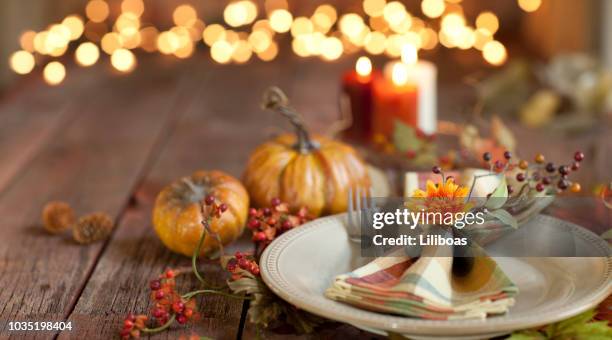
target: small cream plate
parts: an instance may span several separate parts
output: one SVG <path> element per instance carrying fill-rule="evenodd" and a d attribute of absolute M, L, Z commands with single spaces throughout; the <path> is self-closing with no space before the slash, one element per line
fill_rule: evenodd
<path fill-rule="evenodd" d="M 589 231 L 572 223 L 544 215 L 539 215 L 521 228 L 528 228 L 539 235 L 553 235 L 560 230 L 571 230 L 577 237 L 578 246 L 589 251 L 592 257 L 500 257 L 495 259 L 520 289 L 515 304 L 506 315 L 490 317 L 484 320 L 469 320 L 435 321 L 389 315 L 363 310 L 325 298 L 323 294 L 336 275 L 350 271 L 364 264 L 372 259 L 361 257 L 359 245 L 349 241 L 345 228 L 346 213 L 318 219 L 286 233 L 273 242 L 263 253 L 260 263 L 263 281 L 280 297 L 300 308 L 326 318 L 355 325 L 360 328 L 381 334 L 392 332 L 420 339 L 437 339 L 458 336 L 464 339 L 490 337 L 554 322 L 568 318 L 595 306 L 612 292 L 612 260 L 608 243 Z"/>

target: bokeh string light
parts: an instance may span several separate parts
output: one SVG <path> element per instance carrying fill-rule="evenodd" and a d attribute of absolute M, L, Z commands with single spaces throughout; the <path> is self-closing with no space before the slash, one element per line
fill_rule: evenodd
<path fill-rule="evenodd" d="M 103 51 L 113 68 L 122 73 L 130 72 L 138 65 L 136 49 L 185 59 L 193 56 L 199 43 L 208 46 L 211 59 L 220 64 L 236 63 L 243 64 L 255 57 L 267 62 L 275 59 L 279 52 L 279 40 L 283 36 L 289 37 L 294 54 L 300 57 L 318 57 L 326 61 L 338 60 L 344 54 L 365 53 L 412 60 L 420 50 L 432 50 L 440 47 L 465 50 L 475 49 L 481 52 L 484 61 L 495 66 L 504 64 L 508 57 L 506 47 L 494 37 L 499 28 L 499 18 L 489 10 L 478 14 L 472 26 L 464 13 L 460 0 L 421 0 L 419 13 L 410 13 L 402 2 L 383 0 L 361 0 L 361 12 L 341 13 L 331 4 L 320 4 L 309 16 L 296 16 L 291 11 L 287 0 L 265 0 L 261 9 L 253 0 L 238 0 L 227 3 L 222 13 L 223 22 L 205 23 L 191 4 L 180 4 L 171 12 L 173 26 L 163 29 L 140 19 L 147 9 L 143 0 L 88 0 L 83 16 L 72 14 L 40 31 L 24 31 L 19 38 L 20 49 L 10 56 L 9 65 L 16 74 L 29 74 L 38 65 L 44 65 L 43 76 L 46 82 L 53 85 L 61 84 L 67 74 L 64 65 L 56 60 L 69 51 L 69 46 L 75 42 L 74 58 L 80 66 L 91 66 L 98 62 Z M 526 12 L 533 12 L 541 6 L 542 0 L 517 0 L 517 5 Z"/>

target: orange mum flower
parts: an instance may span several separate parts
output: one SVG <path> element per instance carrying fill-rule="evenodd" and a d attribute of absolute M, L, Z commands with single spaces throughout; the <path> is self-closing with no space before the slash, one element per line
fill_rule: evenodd
<path fill-rule="evenodd" d="M 427 181 L 426 186 L 426 191 L 421 190 L 417 188 L 413 193 L 413 197 L 420 198 L 449 198 L 447 199 L 463 198 L 467 197 L 469 192 L 469 188 L 461 186 L 454 183 L 454 178 L 448 178 L 445 183 L 440 182 L 436 184 L 429 180 Z"/>

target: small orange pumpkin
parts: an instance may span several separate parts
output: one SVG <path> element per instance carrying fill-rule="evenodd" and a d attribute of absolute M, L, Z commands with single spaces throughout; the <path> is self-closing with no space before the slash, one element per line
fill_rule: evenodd
<path fill-rule="evenodd" d="M 218 219 L 213 219 L 211 229 L 218 234 L 223 244 L 227 244 L 238 238 L 243 232 L 247 216 L 249 204 L 248 194 L 241 182 L 231 176 L 220 171 L 197 171 L 191 175 L 180 179 L 165 187 L 157 196 L 153 212 L 153 223 L 156 233 L 164 244 L 171 250 L 188 256 L 192 256 L 204 229 L 201 223 L 202 219 L 201 206 L 202 202 L 207 195 L 213 195 L 218 202 L 223 202 L 228 206 L 228 210 Z M 205 255 L 218 248 L 217 242 L 212 236 L 206 235 L 199 255 Z"/>
<path fill-rule="evenodd" d="M 277 88 L 270 88 L 264 97 L 264 107 L 278 112 L 288 118 L 296 129 L 296 135 L 284 134 L 260 146 L 251 155 L 243 179 L 245 185 L 255 206 L 267 206 L 273 198 L 277 197 L 288 204 L 293 211 L 306 206 L 310 214 L 317 216 L 346 211 L 348 202 L 348 188 L 369 188 L 370 181 L 365 164 L 351 146 L 325 137 L 315 136 L 311 139 L 299 115 L 287 103 L 287 97 Z"/>

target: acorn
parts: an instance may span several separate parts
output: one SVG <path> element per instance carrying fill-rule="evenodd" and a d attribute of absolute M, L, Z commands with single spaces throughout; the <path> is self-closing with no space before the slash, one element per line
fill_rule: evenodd
<path fill-rule="evenodd" d="M 113 229 L 113 220 L 108 214 L 100 212 L 89 214 L 80 218 L 77 223 L 73 228 L 73 237 L 75 241 L 81 244 L 88 244 L 105 239 L 109 236 Z"/>
<path fill-rule="evenodd" d="M 60 201 L 51 201 L 44 206 L 42 214 L 43 225 L 46 231 L 55 234 L 62 232 L 71 227 L 75 221 L 75 213 L 68 203 Z"/>

